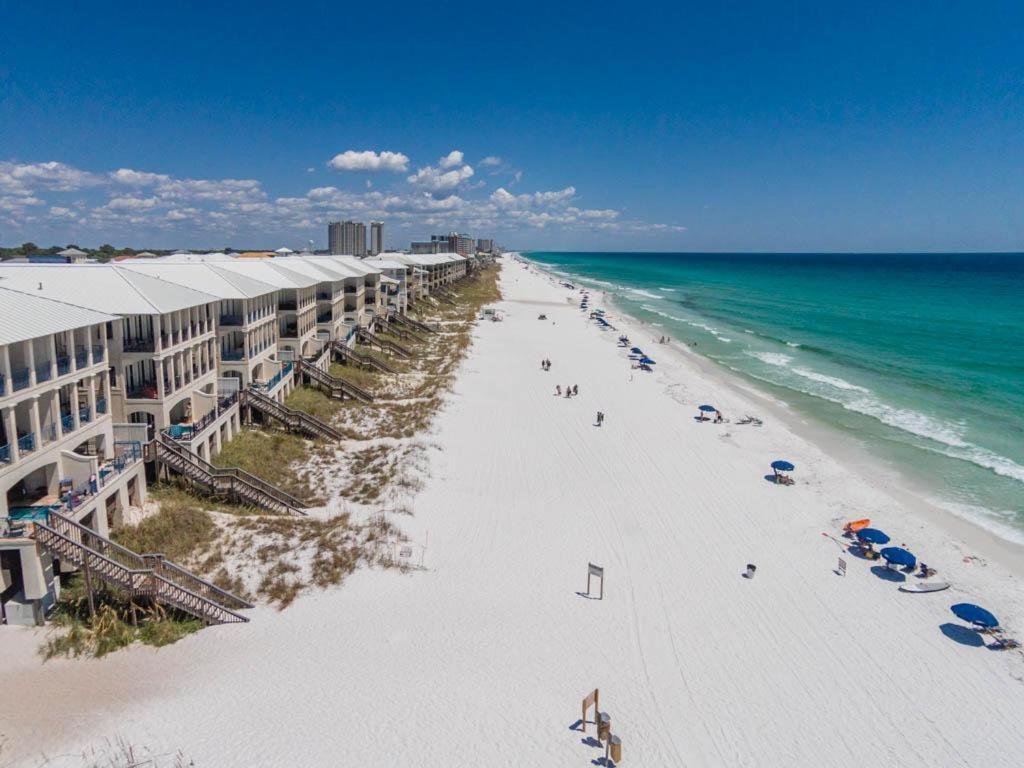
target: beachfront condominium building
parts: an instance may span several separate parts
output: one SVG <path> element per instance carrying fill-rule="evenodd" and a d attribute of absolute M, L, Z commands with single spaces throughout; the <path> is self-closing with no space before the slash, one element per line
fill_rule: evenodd
<path fill-rule="evenodd" d="M 223 264 L 231 259 L 216 259 L 202 260 L 198 258 L 190 261 L 178 260 L 131 261 L 123 264 L 124 268 L 183 286 L 202 285 L 203 291 L 219 298 L 216 315 L 217 325 L 218 366 L 221 378 L 235 378 L 239 389 L 254 386 L 264 389 L 266 395 L 281 399 L 288 392 L 287 383 L 281 373 L 284 364 L 277 359 L 278 326 L 276 316 L 278 287 L 243 273 L 225 268 Z M 256 260 L 245 259 L 235 261 L 245 264 Z"/>
<path fill-rule="evenodd" d="M 369 255 L 374 256 L 378 255 L 384 250 L 383 241 L 383 222 L 371 222 L 370 227 L 370 242 Z"/>
<path fill-rule="evenodd" d="M 0 285 L 118 316 L 119 320 L 107 325 L 107 342 L 110 353 L 109 367 L 111 412 L 116 422 L 146 425 L 149 437 L 182 424 L 202 424 L 203 430 L 187 430 L 188 446 L 205 457 L 218 450 L 222 440 L 238 427 L 238 410 L 223 402 L 218 386 L 216 319 L 220 302 L 216 296 L 118 265 L 96 265 L 0 266 Z"/>
<path fill-rule="evenodd" d="M 24 528 L 56 511 L 105 535 L 127 507 L 141 505 L 145 498 L 145 479 L 140 443 L 114 426 L 111 411 L 107 328 L 120 320 L 114 315 L 47 299 L 34 294 L 0 287 L 0 536 L 0 623 L 37 624 L 59 595 L 53 557 L 42 556 L 34 540 L 24 535 Z"/>
<path fill-rule="evenodd" d="M 331 255 L 350 255 L 358 257 L 366 256 L 366 224 L 359 222 L 345 221 L 343 222 L 333 222 L 328 225 L 329 250 Z"/>
<path fill-rule="evenodd" d="M 476 252 L 490 254 L 494 251 L 494 239 L 478 239 L 476 243 Z"/>
<path fill-rule="evenodd" d="M 385 296 L 386 305 L 384 309 L 388 315 L 399 313 L 403 314 L 407 312 L 410 301 L 410 287 L 411 281 L 414 276 L 412 266 L 404 262 L 389 258 L 392 254 L 384 253 L 378 257 L 366 259 L 365 263 L 382 271 L 380 292 Z"/>

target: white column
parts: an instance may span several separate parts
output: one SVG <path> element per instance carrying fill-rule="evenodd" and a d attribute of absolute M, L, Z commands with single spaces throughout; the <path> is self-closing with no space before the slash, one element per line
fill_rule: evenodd
<path fill-rule="evenodd" d="M 3 392 L 8 396 L 13 390 L 13 384 L 11 372 L 10 355 L 10 346 L 4 345 L 2 349 L 2 356 L 0 356 L 0 365 L 2 365 L 0 372 L 3 374 L 5 386 Z"/>
<path fill-rule="evenodd" d="M 13 407 L 8 407 L 3 409 L 2 413 L 10 454 L 10 459 L 12 463 L 16 462 L 20 459 L 20 454 L 17 442 L 18 440 L 15 412 Z"/>
<path fill-rule="evenodd" d="M 29 386 L 33 388 L 37 385 L 37 380 L 35 366 L 34 345 L 32 339 L 23 342 L 27 351 L 27 361 L 29 369 Z"/>
<path fill-rule="evenodd" d="M 152 320 L 152 324 L 154 339 L 154 348 L 156 352 L 162 351 L 162 342 L 160 337 L 162 324 L 160 315 L 153 315 Z"/>
<path fill-rule="evenodd" d="M 55 379 L 58 375 L 55 335 L 52 334 L 48 337 L 50 356 L 51 379 Z"/>
<path fill-rule="evenodd" d="M 31 426 L 32 432 L 35 437 L 35 449 L 38 450 L 42 447 L 42 435 L 40 415 L 39 404 L 39 396 L 34 396 L 31 401 L 30 414 Z"/>
<path fill-rule="evenodd" d="M 79 429 L 80 425 L 79 395 L 78 384 L 76 382 L 72 384 L 70 399 L 73 421 L 73 426 L 74 430 Z"/>
<path fill-rule="evenodd" d="M 96 406 L 96 395 L 95 386 L 96 376 L 91 376 L 88 380 L 88 400 L 90 412 L 93 420 L 97 419 Z"/>

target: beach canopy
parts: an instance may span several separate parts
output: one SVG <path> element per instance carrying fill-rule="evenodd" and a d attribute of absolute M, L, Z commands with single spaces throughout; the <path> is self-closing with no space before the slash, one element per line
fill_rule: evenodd
<path fill-rule="evenodd" d="M 715 412 L 717 409 L 712 405 L 705 404 L 699 406 L 699 410 L 705 412 Z"/>
<path fill-rule="evenodd" d="M 632 347 L 630 351 L 633 353 L 642 355 L 643 353 L 641 349 L 637 347 Z"/>
<path fill-rule="evenodd" d="M 988 628 L 993 628 L 999 626 L 999 621 L 992 613 L 976 605 L 967 603 L 962 603 L 951 606 L 952 612 L 959 618 L 972 624 Z"/>
<path fill-rule="evenodd" d="M 881 557 L 891 564 L 908 567 L 914 567 L 916 564 L 916 558 L 911 552 L 899 547 L 887 547 L 880 550 Z"/>
<path fill-rule="evenodd" d="M 655 361 L 645 356 L 640 358 L 639 362 L 642 364 L 652 365 L 656 364 Z"/>
<path fill-rule="evenodd" d="M 771 463 L 771 467 L 775 470 L 785 472 L 789 472 L 794 470 L 795 466 L 791 463 L 787 461 L 783 460 L 777 460 Z"/>
<path fill-rule="evenodd" d="M 886 544 L 891 540 L 885 533 L 878 529 L 872 528 L 864 528 L 856 533 L 858 539 L 863 542 L 868 542 L 874 544 Z"/>

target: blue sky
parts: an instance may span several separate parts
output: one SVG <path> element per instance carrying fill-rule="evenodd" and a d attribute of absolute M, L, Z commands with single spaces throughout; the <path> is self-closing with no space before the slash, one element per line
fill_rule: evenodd
<path fill-rule="evenodd" d="M 384 219 L 388 247 L 455 228 L 521 248 L 620 250 L 1023 250 L 1024 233 L 1024 5 L 1017 3 L 686 3 L 613 7 L 592 3 L 441 4 L 237 3 L 49 6 L 0 0 L 0 245 L 32 242 L 181 247 L 324 245 L 329 218 Z"/>

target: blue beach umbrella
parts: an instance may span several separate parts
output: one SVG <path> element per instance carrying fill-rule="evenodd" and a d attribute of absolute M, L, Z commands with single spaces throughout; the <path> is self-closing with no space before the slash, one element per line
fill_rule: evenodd
<path fill-rule="evenodd" d="M 642 355 L 643 353 L 641 349 L 637 347 L 632 347 L 630 351 L 635 354 L 637 354 Z"/>
<path fill-rule="evenodd" d="M 655 361 L 645 356 L 638 361 L 642 364 L 652 365 L 656 364 Z"/>
<path fill-rule="evenodd" d="M 999 626 L 999 621 L 992 613 L 974 604 L 962 603 L 951 606 L 951 610 L 958 618 L 975 625 L 987 628 L 993 628 Z"/>
<path fill-rule="evenodd" d="M 715 412 L 717 409 L 712 405 L 707 404 L 699 405 L 699 410 L 706 413 Z"/>
<path fill-rule="evenodd" d="M 899 547 L 887 547 L 882 549 L 880 553 L 882 558 L 890 564 L 899 566 L 912 567 L 916 565 L 916 558 L 911 552 Z"/>
<path fill-rule="evenodd" d="M 875 544 L 885 544 L 889 543 L 890 539 L 885 533 L 878 529 L 872 528 L 864 528 L 857 532 L 857 537 L 860 541 Z"/>
<path fill-rule="evenodd" d="M 783 460 L 777 460 L 772 462 L 771 466 L 775 471 L 789 472 L 794 470 L 795 466 L 791 463 L 787 461 Z"/>

